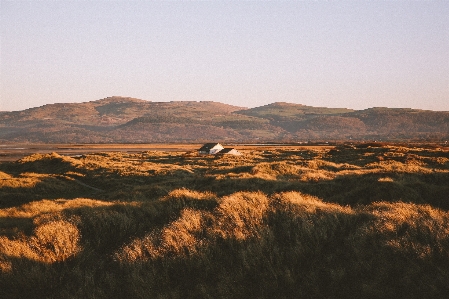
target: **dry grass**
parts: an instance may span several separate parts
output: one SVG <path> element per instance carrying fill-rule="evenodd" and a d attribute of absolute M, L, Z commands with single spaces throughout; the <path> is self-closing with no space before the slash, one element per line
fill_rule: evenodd
<path fill-rule="evenodd" d="M 24 237 L 12 240 L 5 237 L 0 237 L 0 253 L 3 257 L 2 259 L 11 269 L 12 263 L 8 260 L 15 259 L 26 259 L 39 262 L 50 263 L 63 261 L 77 254 L 81 249 L 79 244 L 80 236 L 78 229 L 75 225 L 67 221 L 61 220 L 57 220 L 47 222 L 37 225 L 34 231 L 34 235 L 30 237 Z"/>
<path fill-rule="evenodd" d="M 0 164 L 0 298 L 334 298 L 443 298 L 449 291 L 449 153 L 439 149 L 390 146 L 381 147 L 290 149 L 247 150 L 242 157 L 218 157 L 170 152 L 101 153 L 72 158 L 52 154 L 31 156 L 16 162 Z"/>
<path fill-rule="evenodd" d="M 268 199 L 263 193 L 237 193 L 223 198 L 217 208 L 210 212 L 200 211 L 189 208 L 183 209 L 179 218 L 159 230 L 151 232 L 142 238 L 134 240 L 115 254 L 116 259 L 121 262 L 131 262 L 176 256 L 177 257 L 194 254 L 204 247 L 210 246 L 217 238 L 224 239 L 244 240 L 248 238 L 259 236 L 258 228 L 262 225 L 264 216 L 268 206 Z M 197 196 L 198 193 L 185 190 L 184 193 L 192 193 Z M 198 200 L 204 197 L 200 195 Z"/>
<path fill-rule="evenodd" d="M 407 255 L 422 259 L 431 258 L 436 255 L 447 255 L 446 249 L 449 244 L 449 213 L 438 210 L 426 205 L 420 205 L 401 203 L 392 204 L 381 201 L 365 208 L 366 211 L 375 216 L 375 220 L 370 226 L 366 227 L 366 234 L 373 234 L 380 239 L 383 245 L 390 247 L 395 251 L 402 252 Z"/>
<path fill-rule="evenodd" d="M 57 213 L 67 209 L 71 209 L 83 207 L 92 207 L 90 208 L 105 206 L 109 206 L 113 203 L 108 202 L 84 198 L 78 198 L 71 200 L 62 199 L 52 200 L 48 200 L 44 199 L 40 201 L 36 201 L 17 207 L 8 208 L 0 210 L 0 217 L 8 218 L 9 217 L 32 218 L 48 213 Z"/>

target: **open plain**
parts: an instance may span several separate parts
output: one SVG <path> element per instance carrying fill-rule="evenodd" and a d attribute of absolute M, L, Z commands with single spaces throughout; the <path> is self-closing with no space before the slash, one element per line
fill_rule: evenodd
<path fill-rule="evenodd" d="M 244 145 L 236 146 L 243 156 L 200 155 L 195 151 L 200 145 L 5 145 L 1 148 L 0 177 L 0 298 L 444 298 L 449 292 L 449 150 L 441 144 L 364 144 L 326 146 L 264 146 Z"/>

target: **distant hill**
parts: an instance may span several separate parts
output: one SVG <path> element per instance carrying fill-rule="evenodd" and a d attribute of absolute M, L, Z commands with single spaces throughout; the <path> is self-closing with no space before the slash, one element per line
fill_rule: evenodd
<path fill-rule="evenodd" d="M 0 112 L 0 141 L 5 142 L 83 143 L 122 143 L 179 142 L 204 142 L 209 141 L 232 142 L 293 142 L 316 141 L 378 140 L 387 141 L 441 141 L 449 139 L 449 112 L 408 109 L 374 108 L 359 111 L 343 108 L 315 107 L 289 103 L 275 103 L 250 109 L 209 101 L 154 102 L 124 97 L 109 97 L 101 100 L 82 103 L 52 104 L 20 111 Z"/>
<path fill-rule="evenodd" d="M 298 104 L 289 103 L 281 102 L 277 102 L 263 106 L 245 110 L 241 110 L 237 113 L 241 114 L 258 117 L 267 119 L 280 121 L 295 120 L 297 121 L 312 118 L 318 115 L 331 115 L 342 114 L 347 113 L 355 111 L 354 110 L 343 108 L 337 108 L 315 107 Z"/>

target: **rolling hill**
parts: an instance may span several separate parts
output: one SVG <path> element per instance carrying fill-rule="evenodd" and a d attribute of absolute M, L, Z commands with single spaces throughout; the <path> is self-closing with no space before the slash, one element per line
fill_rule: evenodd
<path fill-rule="evenodd" d="M 334 108 L 316 107 L 280 102 L 250 109 L 210 101 L 154 102 L 124 97 L 109 97 L 100 100 L 82 103 L 50 104 L 21 111 L 7 112 L 0 113 L 0 142 L 84 143 L 140 143 L 163 142 L 203 142 L 211 140 L 225 142 L 286 142 L 368 140 L 401 141 L 413 140 L 422 141 L 441 141 L 449 139 L 449 112 L 417 110 L 413 109 L 372 108 L 358 111 L 344 108 Z"/>

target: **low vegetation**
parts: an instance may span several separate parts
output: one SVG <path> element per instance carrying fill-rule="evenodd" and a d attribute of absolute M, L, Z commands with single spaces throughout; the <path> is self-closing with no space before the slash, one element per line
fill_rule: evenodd
<path fill-rule="evenodd" d="M 0 298 L 445 298 L 449 291 L 449 152 L 445 147 L 363 144 L 362 145 L 315 148 L 276 147 L 243 151 L 243 156 L 213 156 L 181 152 L 143 152 L 139 153 L 109 152 L 70 157 L 56 154 L 35 154 L 14 162 L 0 163 Z"/>

